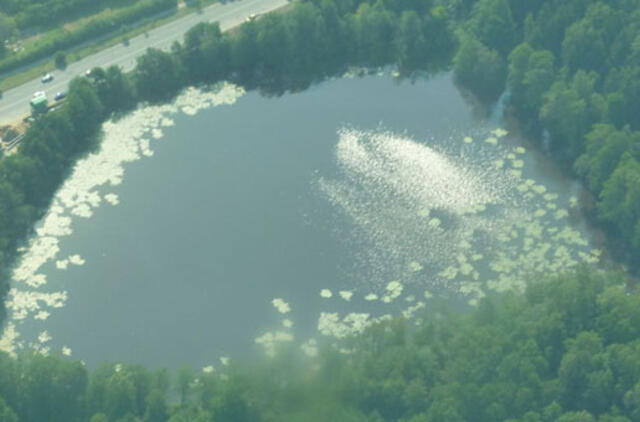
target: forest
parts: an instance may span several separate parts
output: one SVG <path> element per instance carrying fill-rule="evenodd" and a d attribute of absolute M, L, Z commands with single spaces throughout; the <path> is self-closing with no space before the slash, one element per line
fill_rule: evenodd
<path fill-rule="evenodd" d="M 640 247 L 640 123 L 637 117 L 640 110 L 640 39 L 637 31 L 640 26 L 640 2 L 633 0 L 609 1 L 579 0 L 517 1 L 490 0 L 478 2 L 460 31 L 460 47 L 452 63 L 458 81 L 485 102 L 495 101 L 506 89 L 509 112 L 532 139 L 540 139 L 541 147 L 560 163 L 573 163 L 567 171 L 581 178 L 593 196 L 594 205 L 586 204 L 594 219 L 608 229 L 611 246 L 618 256 L 636 266 Z"/>
<path fill-rule="evenodd" d="M 506 89 L 507 113 L 558 162 L 572 164 L 567 170 L 582 178 L 594 196 L 593 217 L 608 229 L 615 250 L 629 262 L 640 252 L 640 172 L 636 110 L 640 105 L 637 94 L 640 0 L 597 1 L 593 0 L 307 0 L 293 3 L 285 12 L 267 15 L 223 34 L 216 23 L 196 25 L 169 53 L 152 49 L 139 59 L 135 71 L 125 75 L 117 67 L 93 69 L 89 76 L 74 79 L 64 106 L 32 123 L 18 153 L 0 161 L 0 291 L 4 302 L 18 246 L 23 245 L 77 158 L 99 145 L 101 124 L 142 104 L 168 101 L 184 87 L 228 80 L 271 96 L 299 90 L 354 67 L 372 69 L 394 65 L 402 77 L 415 79 L 452 68 L 457 82 L 487 105 L 498 100 Z M 443 304 L 428 311 L 416 322 L 400 320 L 382 323 L 349 340 L 346 354 L 327 346 L 312 364 L 293 350 L 283 350 L 275 360 L 254 367 L 234 366 L 214 374 L 197 374 L 186 367 L 173 374 L 125 364 L 105 364 L 90 373 L 81 362 L 24 353 L 15 359 L 4 356 L 0 359 L 0 421 L 327 421 L 409 421 L 413 422 L 498 421 L 623 422 L 640 420 L 640 299 L 626 288 L 624 275 L 586 270 L 529 285 L 525 294 L 484 299 L 477 309 L 462 314 Z"/>

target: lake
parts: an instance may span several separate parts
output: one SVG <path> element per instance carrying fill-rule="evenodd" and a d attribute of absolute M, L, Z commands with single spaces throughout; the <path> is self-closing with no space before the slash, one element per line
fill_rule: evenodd
<path fill-rule="evenodd" d="M 94 366 L 103 360 L 142 363 L 152 367 L 176 367 L 186 363 L 203 368 L 220 365 L 220 358 L 247 359 L 282 342 L 294 342 L 313 355 L 318 339 L 339 338 L 360 331 L 374 320 L 404 313 L 407 317 L 429 306 L 432 297 L 444 296 L 473 305 L 487 293 L 522 289 L 525 280 L 538 274 L 553 274 L 583 263 L 597 263 L 600 252 L 590 246 L 589 235 L 576 202 L 580 186 L 564 177 L 520 140 L 488 122 L 477 119 L 446 73 L 428 80 L 398 82 L 388 74 L 341 78 L 319 84 L 304 92 L 269 98 L 225 84 L 206 92 L 188 90 L 172 104 L 142 109 L 119 121 L 106 124 L 102 149 L 81 161 L 60 191 L 17 267 L 8 303 L 10 320 L 0 346 L 8 351 L 31 347 L 46 353 L 62 353 Z"/>

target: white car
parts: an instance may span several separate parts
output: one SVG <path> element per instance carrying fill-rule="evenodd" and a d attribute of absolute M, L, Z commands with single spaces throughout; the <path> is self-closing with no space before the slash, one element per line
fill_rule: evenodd
<path fill-rule="evenodd" d="M 43 82 L 41 83 L 46 83 L 52 81 L 54 78 L 52 74 L 51 73 L 47 73 L 47 74 L 43 76 L 41 80 Z"/>
<path fill-rule="evenodd" d="M 42 96 L 45 96 L 45 92 L 43 91 L 38 91 L 34 93 L 33 96 L 34 99 Z"/>

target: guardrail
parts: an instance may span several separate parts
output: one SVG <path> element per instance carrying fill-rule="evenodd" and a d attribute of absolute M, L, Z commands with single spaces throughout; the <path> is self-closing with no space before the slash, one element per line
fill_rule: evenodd
<path fill-rule="evenodd" d="M 4 149 L 6 150 L 10 150 L 17 146 L 22 140 L 25 136 L 25 134 L 20 134 L 11 140 L 5 143 Z"/>

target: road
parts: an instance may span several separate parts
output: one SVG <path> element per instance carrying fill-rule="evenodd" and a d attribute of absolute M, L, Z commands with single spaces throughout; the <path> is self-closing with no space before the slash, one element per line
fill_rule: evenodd
<path fill-rule="evenodd" d="M 225 4 L 217 3 L 203 9 L 201 13 L 193 13 L 147 32 L 129 40 L 128 45 L 119 44 L 106 49 L 71 64 L 63 71 L 54 71 L 54 81 L 47 83 L 42 83 L 39 78 L 4 92 L 0 101 L 0 125 L 12 123 L 21 119 L 30 112 L 29 101 L 33 94 L 38 91 L 45 91 L 51 101 L 55 93 L 67 90 L 68 84 L 71 79 L 79 75 L 84 75 L 86 70 L 96 67 L 106 67 L 112 65 L 119 65 L 125 72 L 134 68 L 137 57 L 141 55 L 150 47 L 168 50 L 174 41 L 182 41 L 185 32 L 198 23 L 219 21 L 222 30 L 226 30 L 243 22 L 252 14 L 262 14 L 276 9 L 288 4 L 288 0 L 236 0 Z"/>

